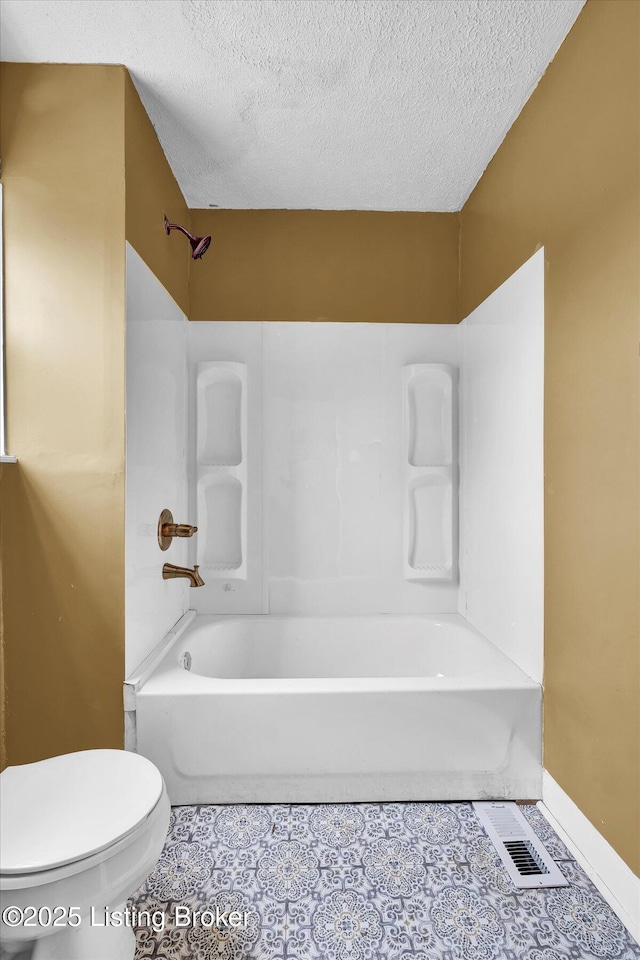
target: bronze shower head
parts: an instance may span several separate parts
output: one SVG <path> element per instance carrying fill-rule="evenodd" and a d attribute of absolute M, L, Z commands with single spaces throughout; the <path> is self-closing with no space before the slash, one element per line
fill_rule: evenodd
<path fill-rule="evenodd" d="M 165 214 L 164 219 L 164 226 L 166 234 L 170 234 L 171 230 L 177 229 L 183 233 L 189 240 L 192 250 L 191 256 L 193 260 L 201 259 L 206 252 L 210 244 L 211 240 L 211 236 L 201 237 L 194 237 L 183 227 L 179 225 L 170 223 Z"/>

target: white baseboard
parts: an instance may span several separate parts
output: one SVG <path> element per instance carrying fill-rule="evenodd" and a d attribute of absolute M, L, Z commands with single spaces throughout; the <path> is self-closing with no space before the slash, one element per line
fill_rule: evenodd
<path fill-rule="evenodd" d="M 640 943 L 640 880 L 545 769 L 543 775 L 542 798 L 538 805 L 543 814 L 600 892 L 636 940 Z M 630 831 L 637 830 L 637 825 L 629 824 Z"/>

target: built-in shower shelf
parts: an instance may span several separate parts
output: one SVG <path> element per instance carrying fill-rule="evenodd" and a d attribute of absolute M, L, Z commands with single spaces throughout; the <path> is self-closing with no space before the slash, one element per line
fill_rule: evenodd
<path fill-rule="evenodd" d="M 415 364 L 405 368 L 405 398 L 407 413 L 407 459 L 410 466 L 421 467 L 451 464 L 453 451 L 453 388 L 452 367 L 444 364 Z"/>
<path fill-rule="evenodd" d="M 210 362 L 198 364 L 197 395 L 197 460 L 199 465 L 236 466 L 242 463 L 243 431 L 242 427 L 243 401 L 246 385 L 245 364 L 228 362 Z"/>
<path fill-rule="evenodd" d="M 404 577 L 410 580 L 452 580 L 456 574 L 455 551 L 456 508 L 455 423 L 456 408 L 455 399 L 455 369 L 446 364 L 413 364 L 403 369 L 403 429 L 405 473 L 404 496 Z"/>
<path fill-rule="evenodd" d="M 247 477 L 246 436 L 247 411 L 246 402 L 247 385 L 245 364 L 225 361 L 210 361 L 197 364 L 196 402 L 197 432 L 196 459 L 197 471 L 198 561 L 206 577 L 246 579 L 246 523 Z"/>

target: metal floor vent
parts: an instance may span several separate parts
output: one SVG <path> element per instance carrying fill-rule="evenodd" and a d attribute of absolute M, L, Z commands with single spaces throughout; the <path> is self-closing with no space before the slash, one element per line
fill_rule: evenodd
<path fill-rule="evenodd" d="M 568 882 L 514 802 L 483 801 L 473 803 L 474 809 L 493 844 L 511 879 L 517 888 L 534 888 L 568 886 Z"/>

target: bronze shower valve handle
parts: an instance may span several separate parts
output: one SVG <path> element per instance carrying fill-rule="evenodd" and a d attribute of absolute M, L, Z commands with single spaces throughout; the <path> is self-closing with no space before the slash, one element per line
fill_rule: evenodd
<path fill-rule="evenodd" d="M 187 524 L 165 523 L 161 526 L 161 531 L 164 536 L 173 537 L 190 537 L 198 530 L 197 526 Z"/>
<path fill-rule="evenodd" d="M 175 524 L 171 511 L 165 508 L 161 513 L 158 524 L 158 543 L 162 551 L 167 550 L 171 542 L 174 537 L 190 537 L 199 530 L 197 526 L 188 524 Z"/>

